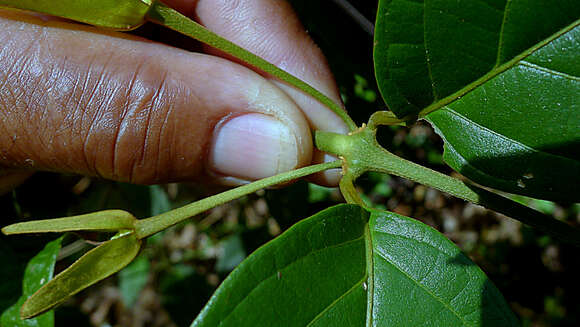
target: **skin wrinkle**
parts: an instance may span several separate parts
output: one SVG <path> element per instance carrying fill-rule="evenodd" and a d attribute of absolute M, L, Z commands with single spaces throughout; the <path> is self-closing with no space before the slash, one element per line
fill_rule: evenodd
<path fill-rule="evenodd" d="M 133 155 L 128 164 L 128 179 L 130 183 L 135 183 L 135 170 L 137 167 L 137 165 L 140 165 L 145 162 L 145 154 L 151 128 L 151 117 L 154 105 L 150 105 L 149 108 L 145 109 L 147 117 L 145 121 L 144 126 L 145 133 L 138 138 L 143 141 L 141 141 L 138 147 L 136 147 L 138 155 Z M 155 171 L 154 175 L 156 180 L 157 175 Z M 153 95 L 154 99 L 157 95 Z M 154 103 L 155 99 L 151 101 Z"/>
<path fill-rule="evenodd" d="M 109 176 L 114 178 L 118 177 L 115 166 L 117 146 L 124 122 L 129 109 L 125 93 L 122 91 L 127 89 L 124 81 L 115 81 L 114 78 L 105 78 L 105 75 L 109 75 L 108 71 L 112 71 L 109 67 L 114 68 L 114 65 L 116 57 L 111 54 L 102 64 L 102 76 L 100 80 L 107 81 L 107 84 L 111 84 L 111 81 L 119 83 L 118 87 L 113 88 L 107 87 L 101 88 L 105 90 L 113 89 L 112 95 L 105 100 L 105 105 L 98 108 L 106 112 L 104 116 L 111 116 L 111 120 L 115 121 L 105 128 L 112 128 L 114 132 L 110 135 L 111 137 L 109 148 L 110 149 L 107 155 L 109 165 L 102 165 L 108 172 L 102 175 Z M 131 83 L 132 79 L 126 82 Z M 139 62 L 136 66 L 139 67 Z M 96 100 L 99 102 L 100 98 Z M 118 106 L 114 105 L 118 103 Z"/>
<path fill-rule="evenodd" d="M 120 128 L 119 124 L 122 120 L 123 115 L 126 109 L 121 106 L 116 106 L 117 102 L 118 90 L 122 88 L 121 86 L 104 99 L 100 100 L 104 102 L 99 107 L 99 109 L 102 113 L 97 125 L 97 129 L 94 137 L 99 147 L 94 147 L 89 151 L 95 154 L 96 168 L 102 176 L 112 176 L 112 166 L 114 161 L 113 154 L 118 133 Z M 99 148 L 106 152 L 97 155 Z M 112 88 L 108 86 L 103 89 L 107 90 Z M 109 80 L 106 84 L 110 84 Z"/>
<path fill-rule="evenodd" d="M 73 118 L 73 115 L 70 115 L 67 117 L 72 118 Z M 76 111 L 77 110 L 73 110 L 71 113 L 71 111 L 67 111 L 72 114 L 72 112 Z M 85 161 L 87 161 L 86 158 Z M 29 82 L 28 84 L 30 84 Z M 18 118 L 20 118 L 19 116 Z"/>
<path fill-rule="evenodd" d="M 111 147 L 112 148 L 111 153 L 111 168 L 110 166 L 111 171 L 110 176 L 114 179 L 119 179 L 120 176 L 117 171 L 116 166 L 117 155 L 119 140 L 123 133 L 124 124 L 127 122 L 126 117 L 130 109 L 126 105 L 122 107 L 122 112 L 119 119 L 118 123 L 115 124 L 115 133 L 113 137 L 113 141 Z"/>
<path fill-rule="evenodd" d="M 175 123 L 170 118 L 173 114 L 174 108 L 173 101 L 169 100 L 167 108 L 163 113 L 163 118 L 160 130 L 157 146 L 158 159 L 161 155 L 161 153 L 165 153 L 169 152 L 169 158 L 174 157 L 172 152 L 170 152 L 174 150 L 171 147 L 169 151 L 162 152 L 161 145 L 165 143 L 163 141 L 166 137 L 165 138 L 166 133 L 171 133 L 172 136 L 169 140 L 168 144 L 176 144 L 179 137 L 176 137 L 175 128 L 169 128 L 170 121 L 174 125 Z M 156 165 L 157 168 L 155 178 L 159 178 L 158 173 L 162 168 L 159 163 L 159 158 Z M 172 177 L 173 173 L 171 170 L 174 167 L 169 165 L 167 175 Z M 151 148 L 149 145 L 147 148 Z"/>
<path fill-rule="evenodd" d="M 70 109 L 73 117 L 73 126 L 70 131 L 74 131 L 71 137 L 82 141 L 82 146 L 79 155 L 80 159 L 85 165 L 85 169 L 91 170 L 90 162 L 86 150 L 86 143 L 89 139 L 90 131 L 93 127 L 93 119 L 95 118 L 90 116 L 84 119 L 90 111 L 85 110 L 89 102 L 83 102 L 84 98 L 93 96 L 93 93 L 95 89 L 94 87 L 92 92 L 88 92 L 90 81 L 93 75 L 92 70 L 94 66 L 95 60 L 94 56 L 88 58 L 90 63 L 87 70 L 78 70 L 78 77 L 71 79 L 71 83 L 75 86 L 72 91 L 68 96 L 69 101 L 77 104 L 72 108 Z M 105 77 L 104 69 L 97 73 L 98 81 L 97 87 Z M 90 122 L 89 132 L 82 135 L 85 128 L 86 121 Z M 82 85 L 80 94 L 76 92 L 78 85 Z M 96 165 L 92 170 L 94 175 L 99 173 L 96 170 Z M 108 62 L 108 57 L 104 62 Z"/>
<path fill-rule="evenodd" d="M 163 110 L 156 110 L 151 113 L 158 117 L 154 121 L 159 121 L 162 123 L 156 128 L 158 131 L 158 135 L 155 139 L 157 157 L 157 161 L 154 172 L 154 176 L 155 180 L 167 180 L 174 175 L 172 170 L 174 166 L 171 162 L 172 158 L 176 157 L 177 150 L 175 148 L 178 143 L 182 138 L 178 135 L 179 127 L 174 126 L 176 121 L 171 119 L 174 114 L 174 98 L 179 96 L 179 88 L 173 94 L 167 91 L 169 78 L 166 74 L 163 79 L 163 83 L 160 85 L 159 92 L 155 98 L 154 104 L 158 103 Z M 146 142 L 147 149 L 151 149 L 150 142 Z M 172 123 L 171 127 L 167 126 Z M 167 137 L 168 133 L 171 137 Z"/>
<path fill-rule="evenodd" d="M 37 90 L 38 86 L 36 82 L 30 80 L 33 78 L 26 74 L 29 62 L 34 58 L 22 56 L 12 56 L 10 52 L 8 57 L 14 57 L 18 58 L 14 64 L 9 67 L 6 67 L 7 85 L 3 90 L 9 93 L 8 97 L 13 104 L 6 107 L 1 111 L 6 111 L 6 115 L 12 115 L 16 108 L 20 106 L 27 107 L 27 103 L 21 99 L 24 97 L 24 91 L 19 89 L 14 89 L 10 84 L 10 80 L 18 80 L 17 85 L 32 85 L 33 90 Z M 9 147 L 9 152 L 16 152 L 15 149 L 19 149 L 20 155 L 14 155 L 6 159 L 10 160 L 15 157 L 24 157 L 25 155 L 17 144 L 18 137 L 15 130 L 14 133 L 15 133 L 11 139 L 11 143 Z M 34 42 L 28 42 L 25 47 L 25 51 L 30 51 L 35 46 Z M 26 133 L 25 137 L 30 137 L 30 134 L 27 130 L 22 132 Z M 18 118 L 22 124 L 22 116 Z M 38 29 L 35 34 L 39 34 Z M 0 62 L 4 62 L 6 60 L 0 60 Z M 10 108 L 14 108 L 11 111 Z"/>
<path fill-rule="evenodd" d="M 91 171 L 89 161 L 86 155 L 85 144 L 88 133 L 83 133 L 86 119 L 82 119 L 90 112 L 85 109 L 87 103 L 83 101 L 87 96 L 91 97 L 92 93 L 88 92 L 90 81 L 93 75 L 95 56 L 88 56 L 89 65 L 84 68 L 73 63 L 69 63 L 66 57 L 62 59 L 57 55 L 51 55 L 55 50 L 48 46 L 51 50 L 47 62 L 55 62 L 57 63 L 48 65 L 51 72 L 52 78 L 48 79 L 53 81 L 46 93 L 59 99 L 55 105 L 55 110 L 50 111 L 54 113 L 61 111 L 65 113 L 65 117 L 59 119 L 60 123 L 54 121 L 52 125 L 59 125 L 58 130 L 53 134 L 46 135 L 53 139 L 57 137 L 56 142 L 52 142 L 53 150 L 57 152 L 66 153 L 65 147 L 74 145 L 73 143 L 82 144 L 81 149 L 75 156 L 61 156 L 55 157 L 52 165 L 67 166 L 71 169 L 80 162 L 84 162 L 84 170 Z M 111 60 L 110 56 L 102 58 L 106 64 Z M 97 75 L 104 75 L 105 69 L 102 69 Z M 45 43 L 52 43 L 49 38 Z M 90 115 L 87 121 L 92 121 Z M 64 90 L 66 91 L 62 94 L 58 94 Z M 94 173 L 97 170 L 91 169 Z M 102 79 L 107 77 L 101 76 Z"/>
<path fill-rule="evenodd" d="M 46 78 L 49 82 L 47 86 L 47 90 L 43 93 L 49 96 L 53 93 L 53 85 L 50 81 L 58 79 L 58 71 L 55 71 L 55 65 L 50 65 L 48 70 L 46 74 L 45 73 Z M 40 117 L 40 121 L 42 125 L 40 128 L 45 129 L 51 128 L 49 121 L 50 117 L 49 109 L 47 105 L 39 107 Z M 51 134 L 47 142 L 50 147 L 46 146 L 43 148 L 48 149 L 52 149 L 52 145 L 54 141 L 54 136 L 55 135 Z M 42 46 L 42 42 L 38 44 L 40 49 Z M 51 52 L 50 46 L 45 47 Z M 40 98 L 38 102 L 42 101 Z M 45 53 L 51 53 L 47 52 Z"/>
<path fill-rule="evenodd" d="M 118 168 L 119 147 L 118 149 L 119 142 L 119 138 L 123 136 L 124 125 L 126 122 L 126 116 L 129 115 L 132 110 L 133 104 L 131 103 L 132 95 L 135 91 L 135 86 L 137 82 L 138 77 L 142 69 L 143 69 L 144 61 L 140 61 L 134 70 L 133 75 L 130 79 L 127 86 L 125 96 L 126 100 L 124 106 L 123 114 L 119 125 L 119 129 L 116 136 L 114 145 L 113 149 L 112 164 L 112 175 L 114 178 L 119 176 Z M 132 173 L 130 173 L 128 177 L 130 182 L 132 179 Z M 142 147 L 137 147 L 137 149 L 141 149 L 143 152 Z M 136 104 L 140 98 L 137 98 Z"/>
<path fill-rule="evenodd" d="M 59 121 L 59 127 L 56 133 L 58 137 L 64 140 L 71 140 L 72 144 L 78 136 L 81 129 L 82 131 L 82 120 L 78 117 L 82 117 L 84 111 L 77 99 L 81 98 L 83 93 L 82 87 L 86 78 L 81 73 L 80 78 L 63 73 L 60 79 L 64 80 L 69 87 L 60 102 L 59 107 L 65 109 L 61 111 L 65 114 Z M 71 170 L 73 167 L 69 159 L 65 158 L 61 159 L 54 158 L 66 170 Z M 63 140 L 62 146 L 66 148 L 69 142 Z M 58 70 L 65 73 L 66 69 L 65 69 Z M 66 66 L 66 60 L 62 64 Z"/>
<path fill-rule="evenodd" d="M 165 108 L 163 96 L 165 92 L 167 81 L 167 75 L 165 71 L 160 78 L 159 85 L 148 92 L 148 97 L 143 99 L 144 101 L 142 106 L 146 114 L 147 118 L 144 123 L 142 141 L 141 147 L 139 148 L 140 154 L 138 161 L 141 164 L 146 164 L 147 160 L 145 159 L 147 150 L 153 141 L 153 145 L 157 145 L 157 150 L 156 163 L 152 172 L 152 181 L 156 181 L 160 180 L 159 173 L 162 169 L 160 163 L 160 150 L 162 142 L 159 137 L 152 137 L 153 133 L 152 130 L 157 128 L 152 123 L 151 117 L 155 111 L 166 111 Z M 129 166 L 128 171 L 130 170 L 129 181 L 134 182 L 139 180 L 134 178 L 135 167 L 137 163 L 135 156 Z M 168 120 L 165 117 L 164 123 Z"/>
<path fill-rule="evenodd" d="M 33 75 L 18 68 L 22 75 L 12 79 L 8 84 L 17 85 L 14 96 L 7 100 L 2 89 L 2 102 L 24 98 L 4 112 L 13 111 L 10 122 L 3 121 L 10 126 L 9 137 L 0 138 L 0 149 L 3 144 L 24 147 L 20 153 L 10 152 L 7 163 L 16 158 L 24 159 L 27 152 L 39 162 L 44 158 L 47 165 L 37 167 L 42 170 L 61 170 L 67 168 L 74 172 L 111 178 L 116 174 L 140 183 L 169 178 L 182 180 L 197 176 L 203 169 L 215 122 L 227 115 L 254 112 L 267 113 L 284 122 L 292 122 L 291 128 L 297 136 L 297 140 L 308 148 L 311 141 L 306 122 L 291 100 L 273 85 L 241 67 L 226 61 L 201 55 L 197 55 L 147 42 L 131 40 L 127 37 L 120 38 L 112 33 L 88 33 L 89 28 L 71 25 L 66 29 L 53 22 L 43 23 L 44 39 L 34 56 L 40 66 L 35 71 L 44 71 L 44 76 L 33 80 Z M 127 101 L 125 82 L 135 78 L 135 59 L 147 58 L 160 70 L 165 70 L 171 74 L 162 78 L 171 81 L 159 83 L 159 72 L 154 70 L 140 75 L 156 76 L 153 82 L 145 76 L 138 77 L 156 92 L 146 101 L 121 109 Z M 6 34 L 18 36 L 18 43 L 10 47 L 21 54 L 24 42 L 39 42 L 31 37 L 38 25 L 31 19 L 24 19 L 25 23 L 17 23 L 9 15 Z M 259 99 L 254 98 L 256 106 L 251 106 L 245 88 L 259 85 Z M 32 59 L 30 51 L 27 56 L 14 56 L 6 62 L 12 63 L 19 58 Z M 37 88 L 32 95 L 30 90 L 20 86 L 33 83 Z M 54 98 L 51 110 L 47 107 L 47 92 Z M 303 153 L 298 160 L 303 165 L 311 158 Z M 65 126 L 63 116 L 72 119 L 74 124 Z M 125 161 L 120 157 L 124 153 L 134 155 Z M 46 144 L 52 142 L 55 149 L 47 149 Z M 144 130 L 145 138 L 134 137 Z M 114 54 L 102 50 L 116 48 Z M 138 122 L 128 122 L 136 114 Z M 115 131 L 113 127 L 118 126 L 120 121 L 123 127 Z M 152 107 L 142 113 L 144 105 Z M 0 17 L 0 25 L 8 20 Z M 18 24 L 20 30 L 14 30 L 14 24 Z M 54 126 L 62 128 L 56 134 Z M 24 109 L 29 106 L 30 116 Z M 77 46 L 79 51 L 69 51 Z M 134 150 L 143 148 L 141 154 Z"/>
<path fill-rule="evenodd" d="M 103 177 L 98 172 L 96 158 L 94 155 L 92 161 L 89 157 L 89 144 L 90 140 L 98 126 L 99 113 L 104 109 L 99 108 L 92 117 L 89 117 L 90 125 L 84 137 L 82 152 L 84 159 L 87 164 L 86 168 L 98 176 Z M 92 103 L 97 103 L 96 98 L 99 90 L 103 88 L 102 86 L 105 80 L 105 73 L 103 69 L 100 72 L 96 74 L 97 78 L 97 82 L 93 86 L 85 103 L 86 106 Z M 91 69 L 95 64 L 96 56 L 92 56 L 90 63 L 90 65 L 86 71 L 87 78 L 85 80 L 87 85 L 94 74 L 93 75 Z M 84 113 L 89 114 L 92 112 L 87 110 Z M 82 104 L 82 100 L 78 102 Z M 96 104 L 100 106 L 102 104 Z"/>
<path fill-rule="evenodd" d="M 84 127 L 88 120 L 89 127 L 86 133 L 82 137 L 83 142 L 82 147 L 81 155 L 84 162 L 85 168 L 88 172 L 91 168 L 88 158 L 87 153 L 87 144 L 89 136 L 93 127 L 93 117 L 90 117 L 90 111 L 83 111 L 80 120 L 80 126 Z M 91 101 L 94 97 L 97 88 L 91 88 L 89 82 L 92 76 L 90 69 L 94 64 L 95 60 L 95 56 L 92 56 L 88 62 L 87 68 L 85 71 L 86 78 L 85 79 L 82 88 L 82 94 L 88 94 L 88 103 L 91 103 Z M 76 109 L 80 109 L 81 105 L 81 101 L 79 101 Z M 82 134 L 82 127 L 78 134 Z"/>

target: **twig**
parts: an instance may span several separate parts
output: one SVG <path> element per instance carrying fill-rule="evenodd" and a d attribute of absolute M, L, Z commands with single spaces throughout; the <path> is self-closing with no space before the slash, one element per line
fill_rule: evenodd
<path fill-rule="evenodd" d="M 374 34 L 374 24 L 370 21 L 363 15 L 352 5 L 346 0 L 334 0 L 335 3 L 340 7 L 356 21 L 361 28 L 371 36 Z"/>

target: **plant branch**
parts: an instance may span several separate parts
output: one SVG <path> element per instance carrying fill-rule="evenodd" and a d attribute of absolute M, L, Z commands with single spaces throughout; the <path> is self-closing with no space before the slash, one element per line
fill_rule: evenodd
<path fill-rule="evenodd" d="M 155 1 L 152 6 L 147 15 L 147 19 L 151 22 L 165 26 L 178 32 L 198 40 L 204 43 L 231 55 L 280 79 L 301 90 L 315 98 L 334 112 L 346 123 L 350 130 L 355 130 L 357 126 L 343 108 L 328 97 L 305 82 L 291 74 L 281 69 L 262 58 L 227 40 L 208 30 L 201 25 L 160 2 Z"/>
<path fill-rule="evenodd" d="M 286 182 L 318 172 L 329 169 L 341 167 L 342 162 L 338 160 L 331 162 L 309 166 L 256 181 L 221 193 L 184 206 L 156 216 L 136 221 L 135 226 L 135 232 L 138 239 L 142 239 L 161 231 L 182 221 L 210 209 L 240 197 L 270 186 Z"/>
<path fill-rule="evenodd" d="M 486 190 L 474 185 L 424 167 L 392 154 L 379 145 L 375 137 L 375 130 L 366 128 L 349 135 L 343 135 L 317 131 L 316 136 L 317 145 L 322 150 L 344 157 L 346 161 L 345 165 L 347 169 L 345 178 L 352 174 L 355 178 L 367 171 L 375 171 L 395 175 L 426 185 L 473 203 L 479 204 L 495 211 L 499 212 L 552 235 L 565 242 L 576 244 L 580 244 L 580 230 L 528 207 L 497 194 Z M 351 193 L 348 198 L 353 198 Z"/>
<path fill-rule="evenodd" d="M 350 3 L 346 0 L 334 0 L 335 3 L 345 11 L 348 15 L 352 17 L 363 30 L 373 37 L 374 34 L 374 24 L 370 21 L 359 11 Z"/>
<path fill-rule="evenodd" d="M 354 185 L 354 181 L 355 177 L 351 174 L 347 174 L 341 178 L 339 186 L 341 192 L 347 203 L 356 204 L 362 207 L 366 207 L 365 203 L 361 198 L 356 189 Z"/>

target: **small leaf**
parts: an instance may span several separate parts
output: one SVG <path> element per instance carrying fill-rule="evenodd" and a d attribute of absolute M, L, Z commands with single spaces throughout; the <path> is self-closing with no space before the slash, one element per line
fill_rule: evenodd
<path fill-rule="evenodd" d="M 59 274 L 52 280 L 41 288 L 27 300 L 22 308 L 21 312 L 22 318 L 30 318 L 51 309 L 64 301 L 71 296 L 119 271 L 131 262 L 139 252 L 141 243 L 132 232 L 113 239 L 102 244 L 88 252 L 79 259 L 68 268 Z"/>
<path fill-rule="evenodd" d="M 451 242 L 438 232 L 418 221 L 392 213 L 377 210 L 367 211 L 355 205 L 337 205 L 300 222 L 279 237 L 259 249 L 242 262 L 222 284 L 191 326 L 276 326 L 283 322 L 284 326 L 417 326 L 429 324 L 435 326 L 517 326 L 517 321 L 499 292 L 480 269 L 472 262 Z"/>
<path fill-rule="evenodd" d="M 20 308 L 27 298 L 42 286 L 48 282 L 52 277 L 57 256 L 61 246 L 62 237 L 47 244 L 43 250 L 30 260 L 25 271 L 22 286 L 22 295 L 18 301 L 4 312 L 0 319 L 0 325 L 3 327 L 26 327 L 30 326 L 41 327 L 50 327 L 54 326 L 54 312 L 48 312 L 35 318 L 26 320 L 22 320 L 20 316 Z"/>
<path fill-rule="evenodd" d="M 23 9 L 69 19 L 97 26 L 121 30 L 126 30 L 135 28 L 141 25 L 145 22 L 145 15 L 152 4 L 152 0 L 81 0 L 49 1 L 27 0 L 0 0 L 0 7 L 5 7 Z"/>
<path fill-rule="evenodd" d="M 21 223 L 12 224 L 3 228 L 2 232 L 7 235 L 17 234 L 32 233 L 63 232 L 72 231 L 108 231 L 113 232 L 123 230 L 132 230 L 134 227 L 135 217 L 126 211 L 118 210 L 106 210 L 82 215 L 60 218 L 30 221 Z"/>

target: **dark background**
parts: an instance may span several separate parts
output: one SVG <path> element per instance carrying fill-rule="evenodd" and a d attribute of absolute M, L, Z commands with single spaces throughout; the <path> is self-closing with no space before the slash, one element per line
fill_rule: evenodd
<path fill-rule="evenodd" d="M 283 189 L 262 191 L 227 204 L 153 237 L 137 261 L 122 272 L 81 293 L 56 310 L 57 326 L 188 326 L 221 281 L 245 256 L 298 221 L 342 200 L 336 189 L 325 189 L 302 181 Z M 368 201 L 376 206 L 418 219 L 438 229 L 460 246 L 488 275 L 502 293 L 524 326 L 578 326 L 580 311 L 577 248 L 564 245 L 513 220 L 400 178 L 368 173 L 360 178 L 357 185 Z M 211 191 L 192 185 L 135 186 L 73 176 L 39 173 L 14 191 L 0 197 L 2 225 L 21 220 L 56 217 L 109 208 L 123 208 L 142 218 L 194 201 Z M 373 111 L 386 109 L 374 82 L 372 55 L 373 38 L 332 1 L 291 0 L 310 34 L 326 54 L 350 114 L 360 126 Z M 420 122 L 410 128 L 382 128 L 379 133 L 380 142 L 393 153 L 445 173 L 454 173 L 441 161 L 442 141 L 426 123 Z M 57 237 L 21 236 L 0 237 L 3 267 L 0 271 L 0 311 L 17 301 L 21 277 L 26 261 L 40 250 L 47 241 Z M 580 221 L 580 205 L 562 204 L 519 198 L 534 207 L 577 226 Z M 56 269 L 65 267 L 89 247 L 75 235 L 68 235 Z M 146 26 L 136 32 L 173 44 L 181 44 L 184 40 L 181 36 L 154 26 Z M 354 4 L 370 21 L 374 21 L 376 1 L 358 1 Z M 81 235 L 90 238 L 96 235 Z"/>

